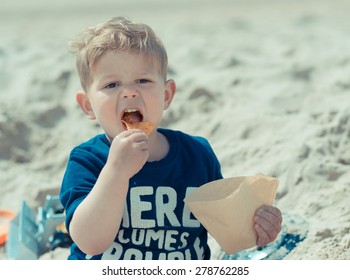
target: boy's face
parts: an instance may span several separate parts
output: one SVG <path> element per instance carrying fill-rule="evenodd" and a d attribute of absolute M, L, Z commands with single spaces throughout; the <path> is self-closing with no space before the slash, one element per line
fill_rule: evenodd
<path fill-rule="evenodd" d="M 133 122 L 147 121 L 154 123 L 157 128 L 162 118 L 163 111 L 168 108 L 175 93 L 175 83 L 171 80 L 165 82 L 155 65 L 143 55 L 130 52 L 120 52 L 108 51 L 96 62 L 93 68 L 93 81 L 89 89 L 87 94 L 82 92 L 77 93 L 77 100 L 80 106 L 90 119 L 96 119 L 104 130 L 108 137 L 112 139 L 126 128 L 122 121 L 124 117 Z"/>

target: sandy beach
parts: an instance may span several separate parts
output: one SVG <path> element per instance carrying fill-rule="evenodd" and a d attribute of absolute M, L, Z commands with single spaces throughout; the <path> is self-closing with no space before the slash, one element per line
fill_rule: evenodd
<path fill-rule="evenodd" d="M 348 19 L 350 2 L 343 0 L 296 1 L 190 0 L 165 1 L 159 0 L 143 1 L 139 0 L 123 1 L 116 0 L 86 1 L 55 1 L 31 0 L 20 4 L 18 0 L 1 4 L 0 16 L 0 208 L 19 212 L 23 198 L 33 207 L 37 206 L 36 198 L 41 191 L 57 190 L 60 186 L 69 153 L 74 146 L 101 132 L 96 123 L 87 119 L 75 103 L 75 92 L 80 89 L 73 55 L 69 53 L 67 44 L 82 28 L 106 21 L 114 16 L 124 15 L 149 24 L 161 38 L 168 51 L 169 61 L 169 76 L 177 82 L 177 93 L 171 108 L 166 112 L 161 126 L 207 137 L 221 163 L 223 175 L 227 177 L 255 175 L 260 172 L 278 178 L 280 182 L 275 204 L 285 213 L 300 217 L 306 222 L 303 229 L 308 235 L 285 259 L 297 260 L 350 259 L 350 23 Z M 66 259 L 67 250 L 59 250 L 43 255 L 43 259 Z M 5 246 L 0 248 L 0 259 L 6 259 Z"/>

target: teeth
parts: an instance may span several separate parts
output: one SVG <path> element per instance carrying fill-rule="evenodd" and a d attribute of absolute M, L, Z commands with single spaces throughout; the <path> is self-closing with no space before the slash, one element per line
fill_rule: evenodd
<path fill-rule="evenodd" d="M 138 110 L 134 109 L 127 109 L 123 112 L 128 113 L 138 112 Z"/>

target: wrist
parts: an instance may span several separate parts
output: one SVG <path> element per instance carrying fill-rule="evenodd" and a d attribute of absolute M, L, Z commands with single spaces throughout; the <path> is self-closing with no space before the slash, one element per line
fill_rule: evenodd
<path fill-rule="evenodd" d="M 107 162 L 103 168 L 100 175 L 101 177 L 101 175 L 107 179 L 108 177 L 109 184 L 112 185 L 118 185 L 120 190 L 121 186 L 125 186 L 125 190 L 129 189 L 128 188 L 130 176 L 120 168 L 114 164 L 111 164 Z"/>

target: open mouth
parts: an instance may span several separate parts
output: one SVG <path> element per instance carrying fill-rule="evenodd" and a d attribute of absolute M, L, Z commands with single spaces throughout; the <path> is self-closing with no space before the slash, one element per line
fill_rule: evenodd
<path fill-rule="evenodd" d="M 126 130 L 134 129 L 138 129 L 143 131 L 146 135 L 150 135 L 154 130 L 156 126 L 152 123 L 147 121 L 143 121 L 143 116 L 141 112 L 139 110 L 135 109 L 126 109 L 122 115 L 121 120 L 121 121 L 123 125 Z"/>
<path fill-rule="evenodd" d="M 143 116 L 139 110 L 135 109 L 126 109 L 123 114 L 121 120 L 126 123 L 132 124 L 142 122 L 143 120 Z"/>

